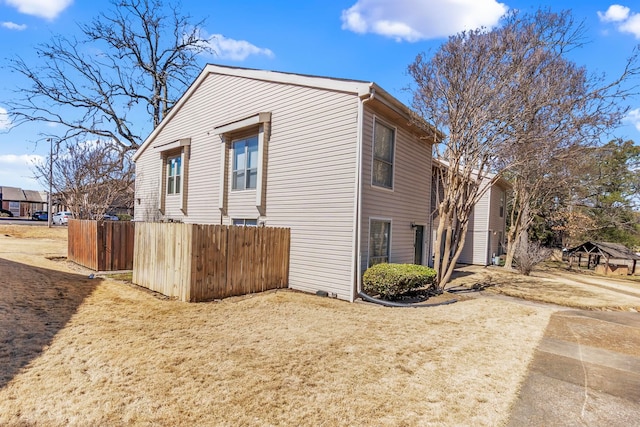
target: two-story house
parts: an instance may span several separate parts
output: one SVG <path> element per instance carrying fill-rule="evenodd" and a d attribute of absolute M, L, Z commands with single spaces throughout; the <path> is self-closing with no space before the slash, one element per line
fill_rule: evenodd
<path fill-rule="evenodd" d="M 373 263 L 388 262 L 428 264 L 430 254 L 431 216 L 432 145 L 442 136 L 426 125 L 415 126 L 407 107 L 373 82 L 350 80 L 212 65 L 207 65 L 169 114 L 144 142 L 134 156 L 136 164 L 135 219 L 141 221 L 158 220 L 190 223 L 289 227 L 291 232 L 289 287 L 308 292 L 325 291 L 352 302 L 360 289 L 362 272 Z"/>

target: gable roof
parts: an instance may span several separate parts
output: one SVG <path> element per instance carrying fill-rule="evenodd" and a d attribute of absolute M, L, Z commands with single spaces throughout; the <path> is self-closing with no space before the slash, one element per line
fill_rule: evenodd
<path fill-rule="evenodd" d="M 21 188 L 2 186 L 4 187 L 0 187 L 0 192 L 2 200 L 13 201 L 26 201 L 25 195 Z"/>
<path fill-rule="evenodd" d="M 619 243 L 601 242 L 592 242 L 588 241 L 574 248 L 568 250 L 569 255 L 579 252 L 594 253 L 594 252 L 609 258 L 635 260 L 640 260 L 640 256 L 636 254 L 625 246 Z"/>
<path fill-rule="evenodd" d="M 354 94 L 359 97 L 374 96 L 386 105 L 410 121 L 412 117 L 411 110 L 405 105 L 373 82 L 292 73 L 208 64 L 160 123 L 145 140 L 132 157 L 135 162 L 165 126 L 177 113 L 207 77 L 212 74 L 242 77 L 257 80 L 307 87 Z M 432 129 L 440 138 L 441 135 Z"/>
<path fill-rule="evenodd" d="M 439 158 L 433 157 L 432 162 L 432 168 L 441 168 L 448 169 L 450 166 L 448 161 Z M 503 177 L 501 176 L 491 184 L 492 186 L 496 185 L 501 187 L 506 190 L 512 189 L 512 185 Z M 490 181 L 494 180 L 497 174 L 486 172 L 482 182 Z M 475 177 L 477 177 L 479 172 L 477 169 L 473 169 L 472 174 Z"/>
<path fill-rule="evenodd" d="M 46 203 L 47 201 L 47 196 L 45 192 L 42 192 L 34 190 L 23 190 L 25 196 L 25 200 L 29 202 L 42 203 Z"/>

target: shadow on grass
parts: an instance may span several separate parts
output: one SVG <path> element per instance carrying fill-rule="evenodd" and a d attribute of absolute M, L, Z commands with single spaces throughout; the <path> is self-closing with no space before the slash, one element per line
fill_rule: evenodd
<path fill-rule="evenodd" d="M 466 271 L 457 269 L 452 273 L 451 278 L 451 280 L 471 276 L 479 273 L 471 271 Z"/>
<path fill-rule="evenodd" d="M 74 274 L 18 263 L 0 258 L 0 388 L 4 387 L 18 372 L 41 354 L 51 342 L 56 333 L 61 330 L 76 312 L 78 308 L 97 286 L 101 279 L 89 279 L 84 275 Z"/>

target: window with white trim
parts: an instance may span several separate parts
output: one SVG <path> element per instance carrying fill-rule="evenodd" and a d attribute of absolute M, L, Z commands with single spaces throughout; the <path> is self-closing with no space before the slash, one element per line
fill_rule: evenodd
<path fill-rule="evenodd" d="M 257 226 L 257 219 L 247 219 L 243 218 L 241 219 L 233 219 L 233 225 L 236 226 Z"/>
<path fill-rule="evenodd" d="M 369 247 L 369 267 L 381 263 L 389 263 L 390 247 L 390 234 L 391 222 L 382 220 L 370 220 Z"/>
<path fill-rule="evenodd" d="M 394 156 L 395 130 L 375 120 L 374 129 L 373 158 L 372 177 L 372 184 L 376 186 L 393 189 L 393 168 Z"/>
<path fill-rule="evenodd" d="M 232 143 L 233 153 L 233 161 L 232 190 L 241 190 L 256 189 L 257 184 L 258 166 L 258 136 L 256 135 L 245 139 L 237 140 Z"/>
<path fill-rule="evenodd" d="M 181 177 L 182 173 L 181 162 L 181 155 L 176 156 L 168 157 L 166 162 L 167 168 L 167 194 L 171 195 L 174 194 L 180 194 L 181 190 Z"/>

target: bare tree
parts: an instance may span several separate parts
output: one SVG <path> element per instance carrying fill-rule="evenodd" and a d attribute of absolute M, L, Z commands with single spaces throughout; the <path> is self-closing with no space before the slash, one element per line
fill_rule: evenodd
<path fill-rule="evenodd" d="M 621 84 L 638 73 L 633 56 L 622 74 L 616 81 L 605 83 L 603 76 L 589 75 L 586 70 L 563 57 L 564 52 L 582 46 L 582 25 L 574 23 L 567 11 L 550 17 L 537 14 L 535 20 L 523 19 L 517 27 L 528 37 L 535 37 L 539 33 L 545 36 L 545 46 L 537 46 L 523 60 L 528 71 L 517 83 L 513 108 L 519 118 L 509 130 L 510 138 L 500 155 L 501 167 L 507 170 L 513 188 L 505 267 L 510 268 L 518 245 L 527 241 L 528 231 L 536 216 L 564 192 L 563 187 L 572 187 L 578 178 L 574 173 L 586 156 L 586 147 L 597 145 L 602 137 L 618 124 L 628 108 L 618 103 L 634 89 L 622 89 Z"/>
<path fill-rule="evenodd" d="M 93 142 L 69 143 L 57 151 L 55 161 L 35 166 L 37 175 L 42 182 L 48 182 L 50 172 L 49 165 L 53 163 L 52 176 L 52 185 L 53 189 L 52 202 L 67 206 L 78 219 L 100 219 L 109 210 L 115 208 L 133 208 L 134 188 L 134 169 L 130 159 L 130 154 L 123 154 L 117 145 L 111 141 L 98 140 Z"/>
<path fill-rule="evenodd" d="M 507 80 L 495 79 L 506 73 L 502 70 L 507 54 L 506 48 L 499 40 L 498 33 L 477 30 L 453 36 L 429 59 L 420 54 L 408 69 L 418 86 L 414 93 L 413 105 L 420 116 L 448 135 L 436 149 L 436 157 L 443 160 L 443 167 L 435 168 L 439 176 L 435 180 L 441 184 L 437 211 L 437 225 L 434 266 L 438 274 L 437 281 L 442 289 L 449 280 L 463 247 L 470 214 L 474 206 L 486 189 L 483 185 L 488 174 L 493 148 L 502 143 L 504 124 L 497 120 L 500 100 L 507 88 Z"/>
<path fill-rule="evenodd" d="M 568 11 L 558 14 L 547 11 L 525 14 L 515 11 L 508 14 L 500 28 L 490 31 L 480 29 L 452 36 L 429 60 L 420 54 L 408 68 L 417 85 L 414 94 L 413 106 L 420 117 L 433 124 L 448 137 L 435 148 L 435 157 L 448 167 L 441 169 L 442 197 L 438 204 L 434 267 L 438 272 L 438 283 L 443 289 L 450 278 L 464 245 L 469 218 L 475 205 L 487 190 L 509 170 L 516 171 L 520 165 L 524 174 L 533 178 L 545 165 L 531 160 L 531 156 L 543 152 L 536 158 L 544 159 L 544 148 L 548 137 L 552 137 L 552 156 L 580 138 L 595 137 L 605 128 L 619 122 L 625 110 L 617 107 L 616 102 L 630 92 L 620 89 L 620 84 L 625 78 L 638 73 L 633 56 L 620 79 L 606 86 L 601 79 L 587 76 L 585 70 L 565 59 L 565 53 L 583 44 L 583 26 L 573 22 Z M 532 195 L 523 195 L 522 223 L 518 236 L 525 230 L 532 213 L 531 205 Z"/>
<path fill-rule="evenodd" d="M 56 36 L 49 42 L 35 47 L 40 64 L 32 64 L 19 57 L 9 60 L 9 67 L 27 80 L 27 85 L 16 90 L 18 98 L 8 103 L 10 118 L 18 125 L 35 121 L 59 124 L 65 131 L 64 135 L 44 135 L 62 140 L 111 139 L 126 150 L 136 149 L 146 134 L 162 120 L 183 92 L 199 69 L 197 58 L 199 54 L 210 50 L 209 46 L 200 36 L 200 28 L 204 22 L 190 23 L 190 16 L 181 15 L 178 9 L 160 0 L 112 0 L 113 11 L 100 15 L 89 24 L 79 24 L 82 35 L 81 39 Z"/>
<path fill-rule="evenodd" d="M 524 275 L 529 277 L 535 266 L 548 259 L 552 253 L 552 249 L 543 247 L 539 242 L 531 242 L 524 240 L 517 248 L 515 255 L 515 258 L 518 271 Z"/>

